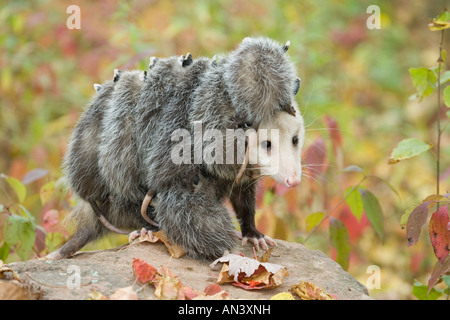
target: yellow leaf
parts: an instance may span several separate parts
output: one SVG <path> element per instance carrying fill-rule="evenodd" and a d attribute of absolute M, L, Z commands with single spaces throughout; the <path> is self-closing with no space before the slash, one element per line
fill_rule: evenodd
<path fill-rule="evenodd" d="M 292 291 L 296 294 L 303 300 L 336 300 L 336 297 L 334 297 L 329 294 L 323 289 L 309 282 L 304 281 L 300 281 L 299 284 L 295 285 L 291 287 L 291 291 Z"/>
<path fill-rule="evenodd" d="M 42 205 L 43 205 L 48 202 L 55 192 L 55 181 L 51 181 L 43 185 L 40 190 L 40 197 Z"/>
<path fill-rule="evenodd" d="M 270 300 L 295 300 L 294 296 L 291 293 L 287 292 L 281 292 L 271 297 Z"/>

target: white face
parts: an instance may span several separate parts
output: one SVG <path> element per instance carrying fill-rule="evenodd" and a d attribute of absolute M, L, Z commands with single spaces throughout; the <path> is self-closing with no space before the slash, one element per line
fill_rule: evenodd
<path fill-rule="evenodd" d="M 249 162 L 256 165 L 260 170 L 260 175 L 269 175 L 277 182 L 287 187 L 295 187 L 301 182 L 301 151 L 304 141 L 304 136 L 305 132 L 303 119 L 298 110 L 296 110 L 296 116 L 292 116 L 286 112 L 281 111 L 277 113 L 275 117 L 260 124 L 257 134 L 250 136 L 250 143 Z"/>

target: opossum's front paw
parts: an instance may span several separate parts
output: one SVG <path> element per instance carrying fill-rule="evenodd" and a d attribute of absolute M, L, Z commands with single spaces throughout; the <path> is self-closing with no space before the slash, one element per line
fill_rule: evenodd
<path fill-rule="evenodd" d="M 135 230 L 129 234 L 129 243 L 133 242 L 135 240 L 141 237 L 145 237 L 149 231 L 145 228 L 143 228 L 139 231 Z"/>
<path fill-rule="evenodd" d="M 268 245 L 275 246 L 276 242 L 271 238 L 263 234 L 256 230 L 248 232 L 243 236 L 240 232 L 236 232 L 236 236 L 240 239 L 242 240 L 242 246 L 246 245 L 248 243 L 246 242 L 251 242 L 257 251 L 259 251 L 259 247 L 260 245 L 263 250 L 268 250 Z"/>

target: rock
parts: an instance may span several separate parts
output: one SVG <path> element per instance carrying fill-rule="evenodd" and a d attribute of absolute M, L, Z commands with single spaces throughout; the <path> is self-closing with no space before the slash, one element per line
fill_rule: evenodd
<path fill-rule="evenodd" d="M 58 261 L 46 260 L 32 260 L 24 262 L 11 263 L 7 266 L 16 272 L 22 280 L 41 288 L 43 299 L 86 299 L 92 292 L 96 291 L 109 297 L 118 289 L 133 285 L 140 299 L 155 299 L 154 287 L 146 285 L 140 290 L 133 274 L 132 265 L 133 258 L 138 258 L 158 268 L 163 265 L 167 267 L 187 286 L 191 287 L 195 290 L 203 291 L 207 285 L 215 283 L 219 272 L 210 268 L 209 263 L 195 260 L 186 256 L 179 259 L 171 258 L 163 244 L 145 242 L 124 246 L 111 250 L 84 252 L 79 252 L 71 259 L 66 259 Z M 229 284 L 221 284 L 222 288 L 228 292 L 231 299 L 268 299 L 278 293 L 288 291 L 291 286 L 297 284 L 301 281 L 307 281 L 320 287 L 340 300 L 353 299 L 371 299 L 366 288 L 341 268 L 341 266 L 320 251 L 310 250 L 300 244 L 277 240 L 277 245 L 273 250 L 269 262 L 285 266 L 289 273 L 281 286 L 274 289 L 264 290 L 245 290 Z M 248 245 L 243 248 L 238 246 L 237 251 L 248 257 L 254 257 L 252 248 Z M 76 276 L 76 272 L 80 272 L 79 288 L 70 289 Z"/>

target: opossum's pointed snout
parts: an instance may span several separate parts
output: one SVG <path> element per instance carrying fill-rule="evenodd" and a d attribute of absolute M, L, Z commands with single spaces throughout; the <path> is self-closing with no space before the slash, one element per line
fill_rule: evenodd
<path fill-rule="evenodd" d="M 297 176 L 293 176 L 286 179 L 285 182 L 286 187 L 291 188 L 291 187 L 295 187 L 299 185 L 301 181 L 301 178 L 295 177 Z"/>

